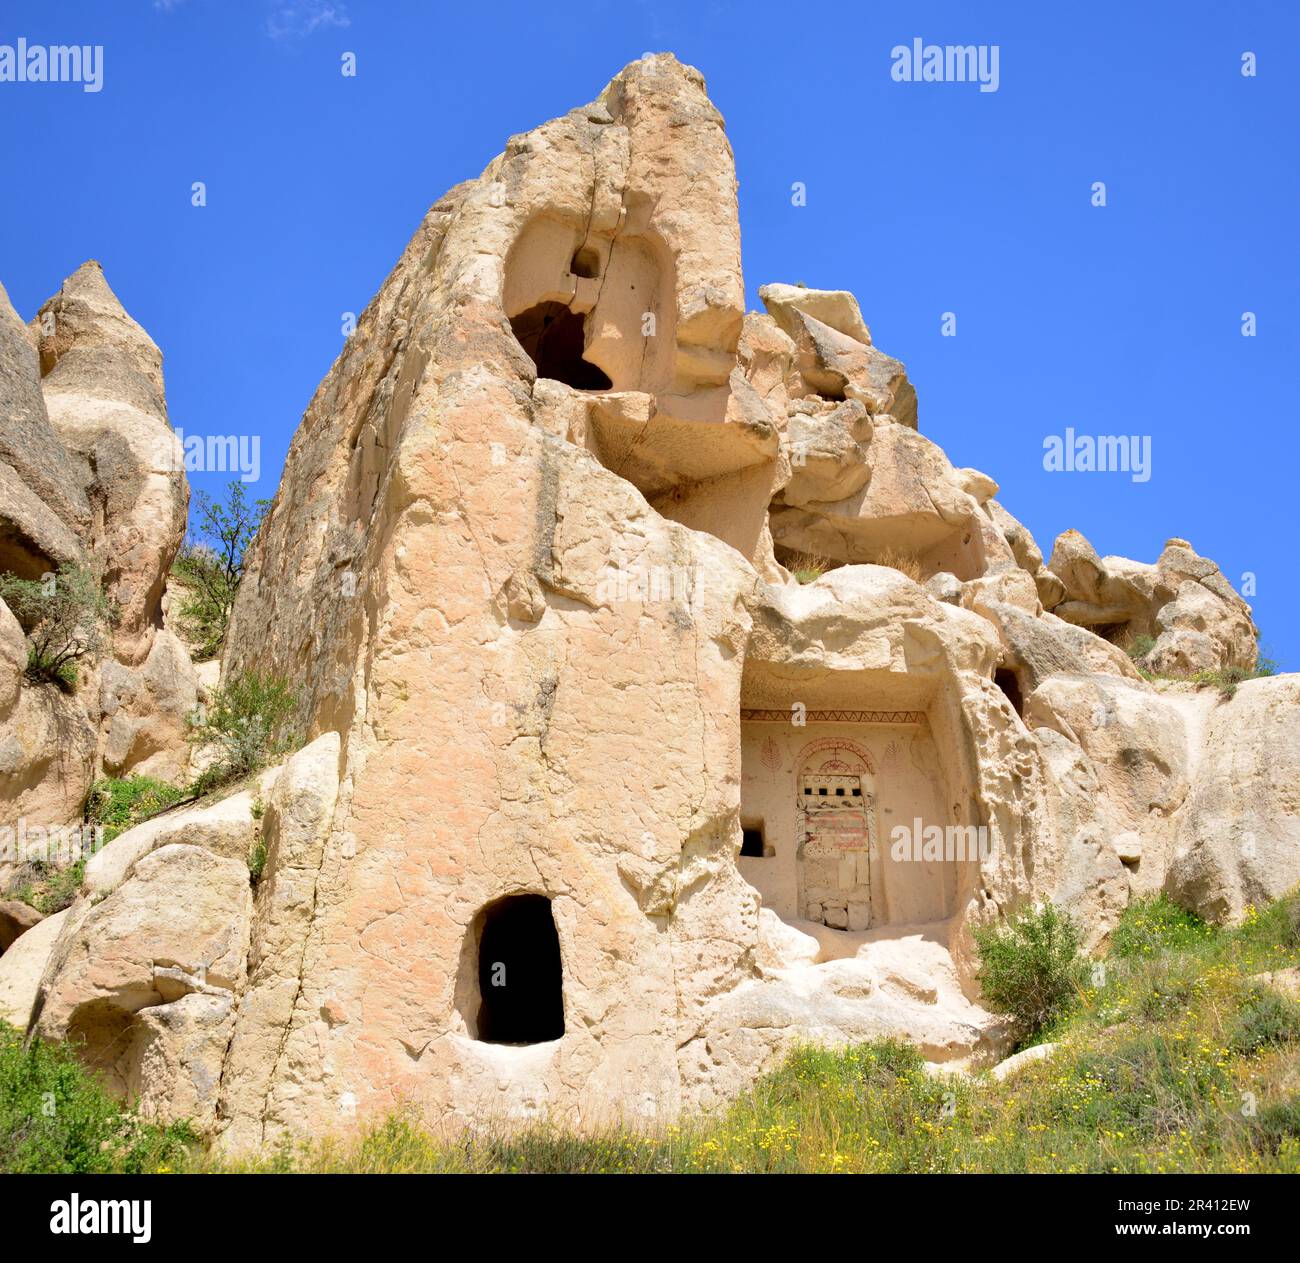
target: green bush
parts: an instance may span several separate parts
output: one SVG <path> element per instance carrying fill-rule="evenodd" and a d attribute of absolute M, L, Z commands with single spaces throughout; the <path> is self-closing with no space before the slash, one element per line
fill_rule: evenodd
<path fill-rule="evenodd" d="M 1194 673 L 1190 678 L 1195 685 L 1217 688 L 1224 699 L 1230 699 L 1235 696 L 1238 686 L 1245 681 L 1269 677 L 1277 673 L 1277 663 L 1267 657 L 1259 656 L 1254 668 L 1231 666 Z"/>
<path fill-rule="evenodd" d="M 297 696 L 282 678 L 253 672 L 243 672 L 236 675 L 215 691 L 211 700 L 191 726 L 191 740 L 198 748 L 216 750 L 216 759 L 196 780 L 192 788 L 196 793 L 203 793 L 258 771 L 291 748 L 294 738 L 289 720 L 298 706 Z"/>
<path fill-rule="evenodd" d="M 1079 955 L 1079 932 L 1070 917 L 1049 903 L 1038 910 L 1023 910 L 1004 927 L 994 926 L 974 931 L 980 964 L 978 975 L 985 999 L 993 1010 L 1013 1017 L 1022 1041 L 1031 1039 L 1069 1011 L 1079 999 L 1083 963 Z"/>
<path fill-rule="evenodd" d="M 1229 1047 L 1239 1055 L 1251 1055 L 1266 1048 L 1285 1044 L 1300 1038 L 1300 1006 L 1268 988 L 1257 987 L 1251 989 L 1238 1013 L 1229 1038 Z"/>
<path fill-rule="evenodd" d="M 1135 662 L 1142 660 L 1154 649 L 1156 642 L 1155 638 L 1149 635 L 1138 635 L 1131 641 L 1126 650 L 1127 655 Z"/>
<path fill-rule="evenodd" d="M 223 645 L 238 587 L 244 573 L 246 552 L 255 535 L 269 502 L 261 500 L 249 504 L 242 482 L 231 481 L 224 504 L 215 501 L 202 493 L 198 493 L 199 513 L 195 539 L 185 542 L 173 566 L 173 572 L 187 590 L 179 606 L 179 623 L 193 645 L 196 661 L 217 657 Z"/>
<path fill-rule="evenodd" d="M 72 905 L 85 878 L 86 858 L 64 867 L 42 860 L 32 861 L 22 866 L 21 875 L 10 884 L 7 896 L 30 905 L 45 916 L 50 916 Z"/>
<path fill-rule="evenodd" d="M 1287 1100 L 1269 1105 L 1260 1111 L 1254 1122 L 1254 1139 L 1256 1148 L 1266 1153 L 1278 1154 L 1285 1143 L 1300 1141 L 1300 1096 L 1294 1096 Z"/>
<path fill-rule="evenodd" d="M 29 645 L 26 675 L 35 683 L 53 683 L 68 691 L 75 686 L 78 676 L 77 664 L 83 659 L 95 659 L 103 652 L 106 630 L 111 622 L 111 607 L 101 589 L 97 576 L 85 567 L 66 564 L 41 580 L 24 580 L 11 573 L 0 574 L 0 596 L 28 635 Z"/>
<path fill-rule="evenodd" d="M 93 784 L 88 796 L 85 811 L 86 823 L 103 827 L 103 840 L 106 844 L 123 832 L 161 812 L 184 797 L 185 790 L 143 775 L 124 778 L 101 779 Z"/>
<path fill-rule="evenodd" d="M 260 836 L 251 849 L 248 862 L 251 884 L 255 885 L 260 881 L 269 858 L 269 851 L 265 841 Z"/>
<path fill-rule="evenodd" d="M 1149 958 L 1168 950 L 1179 950 L 1210 940 L 1214 935 L 1214 929 L 1193 913 L 1181 908 L 1162 893 L 1152 898 L 1135 900 L 1125 908 L 1111 936 L 1110 955 L 1120 958 Z"/>
<path fill-rule="evenodd" d="M 70 1047 L 35 1041 L 26 1048 L 20 1032 L 0 1021 L 0 1172 L 11 1174 L 83 1174 L 151 1172 L 186 1161 L 187 1145 L 195 1139 L 186 1123 L 162 1127 L 144 1121 L 108 1096 L 98 1081 L 78 1063 Z"/>

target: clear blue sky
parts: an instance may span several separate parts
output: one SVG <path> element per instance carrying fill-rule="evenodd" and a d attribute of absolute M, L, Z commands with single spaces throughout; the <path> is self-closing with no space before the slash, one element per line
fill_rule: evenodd
<path fill-rule="evenodd" d="M 113 4 L 5 0 L 0 42 L 104 44 L 104 89 L 0 82 L 0 276 L 24 319 L 87 257 L 99 258 L 117 294 L 163 349 L 172 422 L 190 434 L 261 434 L 262 496 L 271 496 L 301 412 L 341 346 L 340 313 L 364 308 L 425 212 L 447 187 L 479 173 L 510 136 L 591 99 L 623 64 L 647 51 L 669 50 L 703 70 L 736 152 L 749 303 L 769 279 L 854 290 L 879 346 L 904 361 L 919 392 L 921 427 L 960 465 L 975 465 L 999 480 L 1002 502 L 1031 529 L 1046 554 L 1059 530 L 1077 526 L 1099 549 L 1153 561 L 1168 535 L 1186 536 L 1239 586 L 1244 571 L 1258 576 L 1253 603 L 1266 648 L 1289 669 L 1300 669 L 1295 514 L 1300 323 L 1296 225 L 1300 218 L 1300 5 L 1290 0 L 1055 3 L 727 3 L 625 0 L 616 3 L 119 0 Z M 1000 88 L 892 82 L 889 50 L 918 36 L 931 43 L 999 45 Z M 1152 478 L 1043 471 L 1043 440 L 1069 426 L 1078 433 L 1151 435 Z M 1242 312 L 1257 313 L 1258 337 L 1241 337 Z M 190 206 L 194 180 L 207 183 L 208 206 Z M 957 313 L 957 337 L 941 337 L 942 312 Z M 1107 183 L 1107 207 L 1089 205 L 1095 180 Z M 1241 76 L 1241 54 L 1257 54 L 1258 77 Z M 339 74 L 343 52 L 356 52 L 357 77 Z M 807 184 L 807 206 L 791 206 L 792 182 Z M 193 482 L 215 492 L 227 477 L 198 474 Z"/>

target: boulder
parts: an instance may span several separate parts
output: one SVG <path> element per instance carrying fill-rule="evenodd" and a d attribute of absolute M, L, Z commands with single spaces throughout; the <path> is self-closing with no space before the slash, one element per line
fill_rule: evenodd
<path fill-rule="evenodd" d="M 123 1095 L 140 1088 L 141 1058 L 159 1032 L 136 1021 L 141 1010 L 172 1003 L 192 993 L 228 999 L 242 985 L 247 956 L 251 903 L 248 861 L 223 858 L 197 846 L 173 842 L 139 859 L 126 880 L 98 903 L 83 898 L 71 911 L 45 969 L 34 1019 L 34 1030 L 45 1039 L 74 1039 L 83 1043 L 82 1058 L 105 1075 L 109 1086 Z M 156 1098 L 162 1086 L 151 1089 Z"/>
<path fill-rule="evenodd" d="M 0 285 L 0 567 L 34 577 L 54 562 L 82 560 L 80 540 L 90 532 L 91 510 L 85 487 L 90 476 L 87 467 L 69 456 L 49 420 L 41 388 L 41 372 L 34 338 L 14 310 L 4 289 Z"/>
<path fill-rule="evenodd" d="M 1143 637 L 1154 643 L 1142 659 L 1147 668 L 1160 674 L 1183 675 L 1229 667 L 1252 668 L 1256 663 L 1258 634 L 1246 603 L 1234 591 L 1214 562 L 1199 556 L 1185 540 L 1170 539 L 1154 566 L 1114 556 L 1102 559 L 1078 531 L 1066 531 L 1056 541 L 1048 568 L 1064 588 L 1064 599 L 1051 606 L 1055 614 L 1066 621 L 1095 630 L 1127 648 Z"/>
<path fill-rule="evenodd" d="M 17 939 L 42 921 L 44 917 L 39 911 L 27 904 L 10 900 L 0 901 L 0 953 L 7 951 Z"/>
<path fill-rule="evenodd" d="M 64 910 L 41 920 L 0 956 L 0 1021 L 6 1022 L 20 1030 L 26 1030 L 37 995 L 40 982 L 50 955 L 69 913 Z"/>

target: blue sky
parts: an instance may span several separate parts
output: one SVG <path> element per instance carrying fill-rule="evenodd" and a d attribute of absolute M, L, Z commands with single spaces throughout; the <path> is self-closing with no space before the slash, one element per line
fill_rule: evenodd
<path fill-rule="evenodd" d="M 510 136 L 591 99 L 623 64 L 647 51 L 669 50 L 703 70 L 736 152 L 748 301 L 770 279 L 855 291 L 878 346 L 904 361 L 920 395 L 920 427 L 958 463 L 984 469 L 1047 554 L 1059 531 L 1076 526 L 1102 551 L 1153 561 L 1168 535 L 1186 536 L 1239 586 L 1249 571 L 1264 645 L 1286 668 L 1300 669 L 1300 605 L 1290 513 L 1296 493 L 1300 181 L 1300 6 L 1288 1 L 1054 4 L 844 0 L 841 4 L 667 2 L 462 4 L 344 0 L 119 0 L 114 4 L 6 0 L 0 42 L 103 44 L 104 88 L 0 82 L 0 151 L 8 194 L 0 202 L 0 276 L 24 319 L 86 258 L 99 258 L 122 301 L 163 349 L 171 420 L 188 434 L 262 435 L 261 495 L 271 496 L 300 413 L 341 347 L 342 313 L 363 310 L 426 211 L 447 187 L 479 173 Z M 889 50 L 918 36 L 929 43 L 998 45 L 1000 87 L 893 82 Z M 1151 477 L 1044 471 L 1044 439 L 1074 432 L 1151 436 Z M 227 475 L 195 474 L 195 485 L 217 492 Z M 1092 182 L 1106 182 L 1107 206 L 1091 206 Z M 191 206 L 192 182 L 206 183 L 208 205 Z M 1257 337 L 1240 335 L 1245 311 L 1257 313 Z M 957 337 L 941 336 L 942 313 L 956 313 Z M 1244 51 L 1257 54 L 1257 77 L 1240 74 Z M 339 73 L 347 51 L 357 54 L 356 78 Z M 807 205 L 791 205 L 793 182 L 807 185 Z"/>

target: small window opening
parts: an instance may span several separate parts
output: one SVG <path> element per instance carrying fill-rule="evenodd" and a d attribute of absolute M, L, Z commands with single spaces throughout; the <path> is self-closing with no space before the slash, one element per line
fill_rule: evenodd
<path fill-rule="evenodd" d="M 571 273 L 579 278 L 590 279 L 597 277 L 599 273 L 599 255 L 594 249 L 583 247 L 574 254 L 570 267 Z"/>
<path fill-rule="evenodd" d="M 742 832 L 742 841 L 741 856 L 760 858 L 765 855 L 764 835 L 762 828 L 744 828 Z"/>

